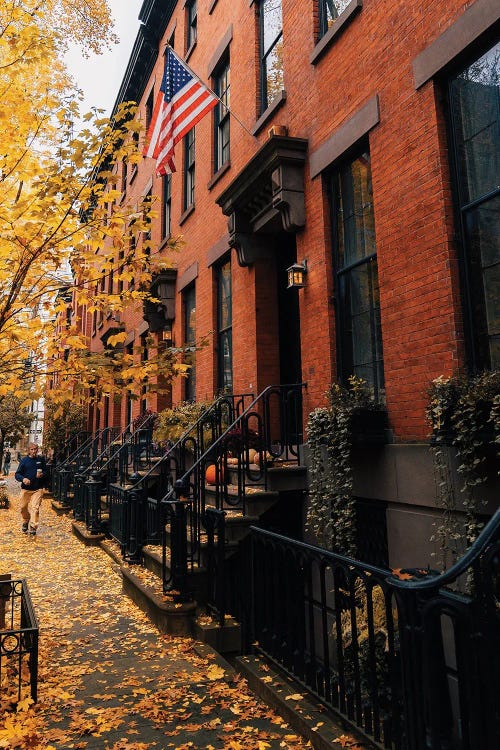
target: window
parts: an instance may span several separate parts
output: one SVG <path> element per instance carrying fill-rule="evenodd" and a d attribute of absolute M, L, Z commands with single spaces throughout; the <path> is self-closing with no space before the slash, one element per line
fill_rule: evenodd
<path fill-rule="evenodd" d="M 214 91 L 221 101 L 217 105 L 215 109 L 215 150 L 214 159 L 215 171 L 217 171 L 230 160 L 230 116 L 229 112 L 230 102 L 230 75 L 229 60 L 222 65 L 222 67 L 215 73 Z"/>
<path fill-rule="evenodd" d="M 163 208 L 162 213 L 162 239 L 168 238 L 171 233 L 171 207 L 172 209 L 171 201 L 172 197 L 171 192 L 171 174 L 165 174 L 162 179 L 162 204 Z"/>
<path fill-rule="evenodd" d="M 197 37 L 197 0 L 192 0 L 186 5 L 187 21 L 187 37 L 186 42 L 188 51 L 195 44 Z"/>
<path fill-rule="evenodd" d="M 283 46 L 282 23 L 282 5 L 281 0 L 262 0 L 260 7 L 261 41 L 261 107 L 262 113 L 281 92 L 283 88 Z"/>
<path fill-rule="evenodd" d="M 351 0 L 319 0 L 319 14 L 320 36 L 323 36 L 333 25 L 336 20 L 349 4 Z"/>
<path fill-rule="evenodd" d="M 185 210 L 194 204 L 195 174 L 195 127 L 186 134 L 184 138 L 184 163 L 185 167 L 184 176 L 184 208 Z"/>
<path fill-rule="evenodd" d="M 371 178 L 370 157 L 368 153 L 364 153 L 340 167 L 332 177 L 332 214 L 334 234 L 334 267 L 336 287 L 337 309 L 338 373 L 341 380 L 346 382 L 349 376 L 354 375 L 363 379 L 372 387 L 376 398 L 383 398 L 384 379 L 378 277 Z"/>
<path fill-rule="evenodd" d="M 152 119 L 154 107 L 154 90 L 152 89 L 148 98 L 145 105 L 145 132 L 147 133 Z"/>
<path fill-rule="evenodd" d="M 457 200 L 463 243 L 463 286 L 471 365 L 474 371 L 500 367 L 500 257 L 500 188 L 499 184 L 500 164 L 500 42 L 451 79 L 449 85 L 452 143 L 456 170 Z"/>
<path fill-rule="evenodd" d="M 185 401 L 195 401 L 196 395 L 196 376 L 195 361 L 196 353 L 194 349 L 196 338 L 196 298 L 195 287 L 194 284 L 183 290 L 184 341 L 186 346 L 193 347 L 193 351 L 186 354 L 186 363 L 191 366 L 185 379 Z"/>
<path fill-rule="evenodd" d="M 128 170 L 128 166 L 127 162 L 123 161 L 122 163 L 121 178 L 121 192 L 125 194 L 127 186 Z"/>
<path fill-rule="evenodd" d="M 218 269 L 217 288 L 217 333 L 218 355 L 218 388 L 228 391 L 232 391 L 233 380 L 232 373 L 232 298 L 231 265 L 229 260 Z"/>

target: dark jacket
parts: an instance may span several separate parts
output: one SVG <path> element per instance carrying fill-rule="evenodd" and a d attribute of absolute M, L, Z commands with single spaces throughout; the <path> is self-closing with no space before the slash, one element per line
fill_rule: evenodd
<path fill-rule="evenodd" d="M 21 460 L 15 474 L 15 479 L 21 483 L 24 478 L 30 479 L 30 485 L 22 485 L 23 489 L 30 491 L 33 491 L 45 487 L 47 479 L 46 474 L 46 464 L 44 456 L 37 455 L 36 457 L 26 456 Z M 38 478 L 36 477 L 37 469 L 42 469 L 43 473 L 42 477 Z"/>

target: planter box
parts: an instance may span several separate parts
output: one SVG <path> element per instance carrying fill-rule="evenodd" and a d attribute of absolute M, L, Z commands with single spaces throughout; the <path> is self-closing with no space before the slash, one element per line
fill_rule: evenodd
<path fill-rule="evenodd" d="M 387 412 L 382 409 L 360 409 L 353 412 L 351 419 L 352 439 L 353 445 L 368 443 L 376 443 L 383 444 L 388 442 L 388 419 Z"/>

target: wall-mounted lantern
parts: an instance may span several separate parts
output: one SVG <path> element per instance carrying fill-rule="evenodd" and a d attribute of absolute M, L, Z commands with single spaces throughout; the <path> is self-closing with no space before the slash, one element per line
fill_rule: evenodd
<path fill-rule="evenodd" d="M 175 293 L 177 273 L 177 269 L 166 269 L 153 276 L 151 283 L 150 289 L 152 296 L 158 298 L 165 311 L 165 318 L 172 321 L 175 317 Z"/>
<path fill-rule="evenodd" d="M 163 331 L 172 331 L 172 322 L 175 318 L 175 296 L 177 269 L 166 269 L 153 276 L 150 287 L 150 294 L 159 301 L 155 302 L 146 299 L 143 304 L 143 317 L 149 324 L 149 329 L 151 333 Z"/>
<path fill-rule="evenodd" d="M 287 289 L 297 288 L 303 288 L 305 285 L 305 279 L 307 272 L 307 261 L 304 259 L 302 263 L 296 263 L 286 269 L 288 281 Z"/>

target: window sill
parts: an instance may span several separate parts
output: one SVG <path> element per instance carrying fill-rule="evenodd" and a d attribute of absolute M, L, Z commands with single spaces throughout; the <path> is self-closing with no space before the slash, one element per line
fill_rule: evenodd
<path fill-rule="evenodd" d="M 195 40 L 186 52 L 185 57 L 185 62 L 187 62 L 192 54 L 197 45 L 197 41 Z"/>
<path fill-rule="evenodd" d="M 170 232 L 167 236 L 163 237 L 158 248 L 158 252 L 160 252 L 166 248 L 172 236 Z"/>
<path fill-rule="evenodd" d="M 132 170 L 129 182 L 130 186 L 132 184 L 136 177 L 138 172 L 138 168 L 137 165 L 134 165 Z"/>
<path fill-rule="evenodd" d="M 211 190 L 219 181 L 223 176 L 231 167 L 231 161 L 229 160 L 222 165 L 213 176 L 210 180 L 207 185 L 208 190 Z"/>
<path fill-rule="evenodd" d="M 314 48 L 310 56 L 310 63 L 315 65 L 334 41 L 358 13 L 362 8 L 362 0 L 352 0 L 336 20 L 332 26 L 321 38 Z"/>
<path fill-rule="evenodd" d="M 182 225 L 193 212 L 194 212 L 195 208 L 195 204 L 193 203 L 184 211 L 179 220 L 179 225 Z"/>
<path fill-rule="evenodd" d="M 282 90 L 279 95 L 275 97 L 273 101 L 262 114 L 256 122 L 251 130 L 252 135 L 257 135 L 262 128 L 271 118 L 275 113 L 286 101 L 286 91 Z"/>

